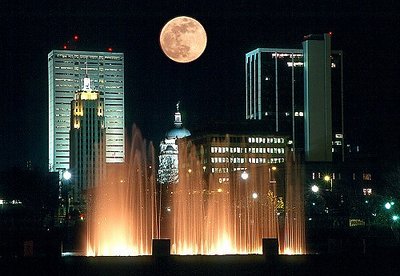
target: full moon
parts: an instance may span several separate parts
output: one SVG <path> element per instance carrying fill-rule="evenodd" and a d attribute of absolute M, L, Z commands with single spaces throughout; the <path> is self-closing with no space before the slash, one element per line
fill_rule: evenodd
<path fill-rule="evenodd" d="M 181 16 L 172 19 L 165 24 L 160 33 L 160 44 L 162 49 L 166 56 L 176 62 L 183 63 L 187 63 L 195 60 L 200 57 L 206 48 L 207 40 L 207 36 L 204 28 L 198 21 L 190 17 L 185 16 Z"/>

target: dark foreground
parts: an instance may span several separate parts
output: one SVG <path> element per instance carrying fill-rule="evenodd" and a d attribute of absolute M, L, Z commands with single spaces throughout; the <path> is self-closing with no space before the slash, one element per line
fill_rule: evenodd
<path fill-rule="evenodd" d="M 353 255 L 344 253 L 333 255 L 274 256 L 270 257 L 259 255 L 252 255 L 240 256 L 236 255 L 220 256 L 179 256 L 157 257 L 148 256 L 134 257 L 72 257 L 52 258 L 48 257 L 34 258 L 0 258 L 0 275 L 122 275 L 400 275 L 400 253 L 396 249 L 389 252 L 381 252 L 376 255 Z"/>

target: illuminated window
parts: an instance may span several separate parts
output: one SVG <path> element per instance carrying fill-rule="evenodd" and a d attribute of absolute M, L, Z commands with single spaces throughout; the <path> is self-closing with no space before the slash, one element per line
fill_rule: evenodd
<path fill-rule="evenodd" d="M 367 180 L 368 181 L 372 180 L 372 177 L 370 173 L 363 173 L 363 180 Z"/>
<path fill-rule="evenodd" d="M 372 189 L 370 188 L 363 188 L 363 195 L 368 196 L 368 195 L 372 195 Z"/>

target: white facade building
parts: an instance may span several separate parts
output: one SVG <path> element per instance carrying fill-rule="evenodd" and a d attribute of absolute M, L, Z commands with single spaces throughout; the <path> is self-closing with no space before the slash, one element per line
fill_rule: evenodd
<path fill-rule="evenodd" d="M 165 139 L 161 141 L 160 146 L 159 162 L 158 175 L 158 182 L 162 184 L 167 184 L 176 183 L 178 180 L 178 159 L 179 155 L 178 148 L 177 139 L 187 137 L 191 135 L 190 131 L 182 126 L 182 121 L 181 114 L 179 110 L 179 101 L 176 106 L 177 109 L 174 115 L 174 127 L 166 133 Z"/>

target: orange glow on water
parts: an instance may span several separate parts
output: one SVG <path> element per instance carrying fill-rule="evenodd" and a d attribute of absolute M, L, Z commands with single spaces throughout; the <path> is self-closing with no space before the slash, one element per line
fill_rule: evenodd
<path fill-rule="evenodd" d="M 267 164 L 246 164 L 247 180 L 241 177 L 242 171 L 234 171 L 229 174 L 229 180 L 221 183 L 216 176 L 204 174 L 203 156 L 199 156 L 194 146 L 179 144 L 179 182 L 157 192 L 154 173 L 150 168 L 155 168 L 153 148 L 147 149 L 140 134 L 134 134 L 127 165 L 118 170 L 107 171 L 109 181 L 91 194 L 87 218 L 87 256 L 128 256 L 152 254 L 151 244 L 153 238 L 169 238 L 171 242 L 171 254 L 186 255 L 262 254 L 262 238 L 274 238 L 278 240 L 281 254 L 305 254 L 304 205 L 301 178 L 301 169 L 295 164 L 287 162 L 286 168 L 277 168 Z M 271 173 L 277 174 L 285 170 L 283 180 L 277 181 Z M 285 195 L 284 204 L 279 199 L 284 191 Z M 164 197 L 160 196 L 163 190 Z"/>
<path fill-rule="evenodd" d="M 156 195 L 155 186 L 155 178 L 154 173 L 150 168 L 155 168 L 154 163 L 154 154 L 152 145 L 147 149 L 145 144 L 138 129 L 134 129 L 132 142 L 126 165 L 116 165 L 111 169 L 107 171 L 107 180 L 92 191 L 88 192 L 89 196 L 88 205 L 86 251 L 86 256 L 127 256 L 146 255 L 151 254 L 151 243 L 153 238 L 156 238 L 156 233 L 157 225 L 156 221 L 155 202 Z"/>
<path fill-rule="evenodd" d="M 171 221 L 172 227 L 171 242 L 172 246 L 171 253 L 180 255 L 193 254 L 215 255 L 222 254 L 262 254 L 262 238 L 277 238 L 280 242 L 281 253 L 285 253 L 285 248 L 289 246 L 294 247 L 288 251 L 297 254 L 305 254 L 304 231 L 304 215 L 302 193 L 298 193 L 300 181 L 293 182 L 293 177 L 301 177 L 295 172 L 291 172 L 282 185 L 286 184 L 286 189 L 292 189 L 285 203 L 290 208 L 302 211 L 296 213 L 297 218 L 279 220 L 278 214 L 285 210 L 278 210 L 278 194 L 276 182 L 271 177 L 271 172 L 277 171 L 277 167 L 266 164 L 262 166 L 247 164 L 247 178 L 242 178 L 241 170 L 229 174 L 229 182 L 221 183 L 212 175 L 205 180 L 202 171 L 202 156 L 198 156 L 194 147 L 186 145 L 180 146 L 179 151 L 180 168 L 179 183 L 172 185 L 171 193 L 172 207 Z M 287 209 L 286 215 L 292 216 L 293 211 Z M 303 220 L 303 224 L 296 223 L 296 219 Z M 288 165 L 287 170 L 293 170 L 293 166 Z M 187 168 L 191 168 L 189 174 Z"/>

